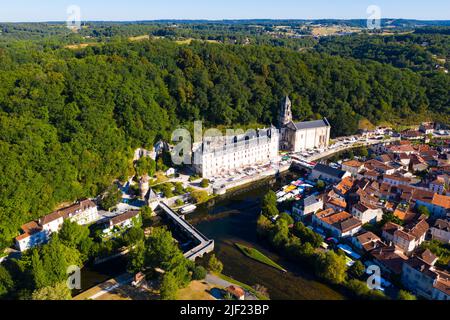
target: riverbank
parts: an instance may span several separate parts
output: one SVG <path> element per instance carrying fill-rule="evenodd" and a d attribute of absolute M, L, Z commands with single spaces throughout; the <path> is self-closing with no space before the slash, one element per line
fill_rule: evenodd
<path fill-rule="evenodd" d="M 283 272 L 287 272 L 284 268 L 279 265 L 263 254 L 259 251 L 253 248 L 247 247 L 243 245 L 236 243 L 235 244 L 245 256 L 272 267 L 279 270 Z"/>
<path fill-rule="evenodd" d="M 257 220 L 260 212 L 260 202 L 264 194 L 271 189 L 276 189 L 300 176 L 296 173 L 289 171 L 275 179 L 271 178 L 261 183 L 252 184 L 249 189 L 240 189 L 215 198 L 208 203 L 201 206 L 192 214 L 188 216 L 189 221 L 206 236 L 215 240 L 215 254 L 224 263 L 223 275 L 250 286 L 261 285 L 267 288 L 270 298 L 276 300 L 341 300 L 347 298 L 344 294 L 325 284 L 304 266 L 290 261 L 277 254 L 265 243 L 258 239 L 256 231 Z M 235 242 L 256 249 L 276 263 L 284 267 L 288 271 L 284 273 L 272 267 L 251 259 L 243 259 L 241 251 L 236 247 Z"/>

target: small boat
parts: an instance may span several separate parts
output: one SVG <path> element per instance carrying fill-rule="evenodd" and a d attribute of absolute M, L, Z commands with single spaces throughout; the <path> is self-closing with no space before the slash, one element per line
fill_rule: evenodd
<path fill-rule="evenodd" d="M 184 207 L 179 210 L 180 214 L 184 215 L 185 214 L 191 213 L 197 209 L 198 208 L 194 205 L 188 205 Z"/>

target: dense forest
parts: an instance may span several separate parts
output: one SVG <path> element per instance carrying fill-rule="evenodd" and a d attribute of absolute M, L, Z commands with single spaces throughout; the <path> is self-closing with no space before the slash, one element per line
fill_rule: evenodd
<path fill-rule="evenodd" d="M 268 125 L 276 121 L 281 100 L 288 93 L 293 101 L 293 115 L 298 121 L 327 117 L 332 124 L 334 136 L 351 134 L 357 132 L 359 120 L 364 118 L 374 123 L 403 123 L 435 118 L 449 123 L 450 109 L 450 75 L 423 67 L 398 66 L 389 50 L 383 50 L 387 60 L 342 53 L 333 49 L 298 51 L 276 45 L 239 45 L 208 43 L 197 41 L 181 45 L 165 38 L 131 42 L 121 37 L 80 49 L 66 48 L 58 38 L 43 39 L 0 41 L 0 171 L 0 249 L 9 246 L 23 223 L 48 213 L 59 203 L 97 194 L 107 188 L 115 178 L 123 179 L 132 173 L 132 152 L 135 147 L 152 145 L 157 138 L 170 138 L 170 133 L 179 125 L 189 126 L 193 120 L 203 120 L 205 127 L 255 124 Z"/>
<path fill-rule="evenodd" d="M 424 29 L 418 30 L 413 33 L 385 36 L 369 36 L 365 35 L 323 38 L 316 47 L 317 51 L 335 55 L 360 59 L 368 59 L 391 64 L 396 67 L 401 68 L 409 68 L 415 71 L 431 71 L 435 70 L 437 64 L 446 65 L 447 69 L 450 68 L 450 37 L 448 33 L 450 28 L 444 28 L 442 29 Z M 445 59 L 445 63 L 439 63 L 439 58 Z"/>

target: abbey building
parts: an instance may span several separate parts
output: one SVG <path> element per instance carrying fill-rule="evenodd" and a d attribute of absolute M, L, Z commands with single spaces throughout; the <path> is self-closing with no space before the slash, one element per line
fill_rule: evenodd
<path fill-rule="evenodd" d="M 297 153 L 313 149 L 323 149 L 329 146 L 330 132 L 331 126 L 326 118 L 319 120 L 295 123 L 293 120 L 291 107 L 292 107 L 290 99 L 286 96 L 285 101 L 282 106 L 279 118 L 279 122 L 281 134 L 280 148 L 283 150 L 289 151 Z"/>
<path fill-rule="evenodd" d="M 194 144 L 193 149 L 193 167 L 196 172 L 204 178 L 210 178 L 237 171 L 257 165 L 262 165 L 278 163 L 280 160 L 279 151 L 302 152 L 306 150 L 326 148 L 329 144 L 330 132 L 330 125 L 327 119 L 304 122 L 293 122 L 290 98 L 286 97 L 280 109 L 279 122 L 279 128 L 273 127 L 255 130 L 250 130 L 244 134 L 234 136 L 214 137 L 204 138 L 202 142 Z"/>

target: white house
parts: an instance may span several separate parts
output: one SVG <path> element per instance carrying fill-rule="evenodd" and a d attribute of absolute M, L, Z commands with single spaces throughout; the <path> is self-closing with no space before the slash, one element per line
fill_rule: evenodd
<path fill-rule="evenodd" d="M 54 212 L 41 218 L 36 221 L 32 221 L 22 226 L 22 234 L 15 238 L 16 246 L 20 251 L 24 251 L 35 246 L 47 243 L 52 233 L 58 232 L 66 219 L 68 219 L 81 225 L 89 224 L 98 220 L 98 213 L 96 204 L 90 200 L 83 200 L 75 204 Z"/>
<path fill-rule="evenodd" d="M 26 224 L 22 225 L 22 234 L 15 238 L 16 246 L 19 251 L 24 251 L 29 249 L 35 246 L 47 243 L 52 233 L 58 232 L 63 223 L 63 218 L 60 212 L 54 212 L 50 214 L 41 218 L 37 221 L 32 221 Z"/>
<path fill-rule="evenodd" d="M 15 238 L 15 243 L 18 250 L 22 252 L 27 250 L 35 246 L 43 244 L 47 242 L 49 237 L 47 232 L 43 230 L 42 226 L 40 226 L 36 221 L 32 221 L 28 223 L 21 226 L 21 228 L 23 233 Z"/>
<path fill-rule="evenodd" d="M 342 163 L 342 170 L 345 171 L 350 172 L 353 176 L 357 176 L 358 173 L 362 171 L 364 167 L 364 163 L 360 162 L 356 160 L 351 160 Z"/>
<path fill-rule="evenodd" d="M 99 217 L 97 207 L 93 201 L 86 199 L 66 208 L 59 210 L 60 213 L 64 219 L 70 219 L 70 221 L 75 222 L 81 225 L 85 225 L 90 224 L 98 220 Z"/>
<path fill-rule="evenodd" d="M 305 198 L 295 203 L 292 210 L 293 214 L 293 216 L 296 220 L 300 220 L 301 219 L 305 216 L 309 215 L 323 209 L 324 204 L 322 198 L 323 197 L 319 197 L 312 195 L 310 196 Z"/>
<path fill-rule="evenodd" d="M 128 229 L 134 226 L 135 219 L 139 219 L 140 212 L 138 211 L 129 211 L 122 214 L 118 215 L 114 217 L 109 220 L 107 226 L 103 231 L 104 234 L 110 234 L 115 230 L 113 229 L 123 230 Z"/>
<path fill-rule="evenodd" d="M 433 227 L 431 229 L 432 238 L 436 240 L 440 241 L 444 243 L 450 244 L 450 222 L 447 218 L 447 220 L 441 219 L 437 219 Z"/>
<path fill-rule="evenodd" d="M 381 208 L 370 207 L 369 205 L 358 202 L 358 203 L 352 206 L 352 208 L 351 212 L 353 216 L 360 220 L 361 220 L 362 224 L 371 223 L 375 223 L 381 221 L 383 214 L 383 212 Z"/>
<path fill-rule="evenodd" d="M 361 221 L 355 218 L 350 214 L 344 211 L 337 213 L 331 208 L 325 210 L 313 215 L 312 217 L 313 224 L 320 226 L 327 230 L 334 236 L 339 237 L 337 238 L 352 236 L 361 230 L 362 225 Z"/>

